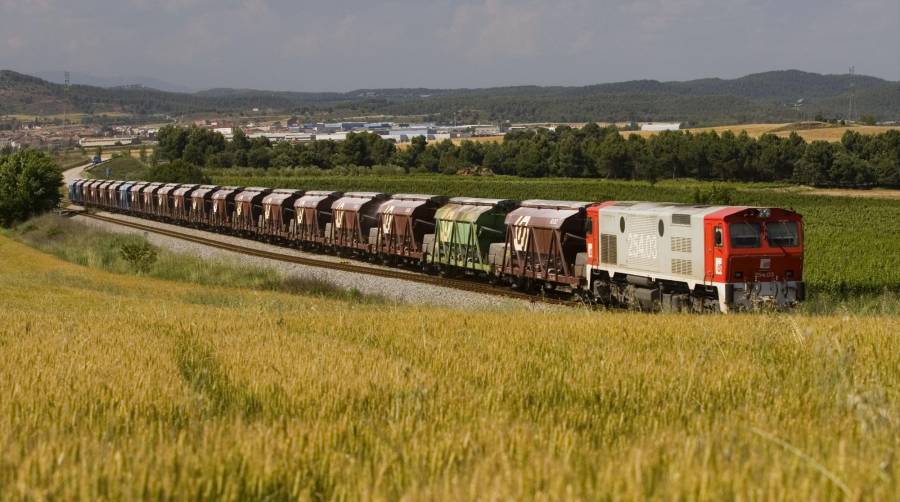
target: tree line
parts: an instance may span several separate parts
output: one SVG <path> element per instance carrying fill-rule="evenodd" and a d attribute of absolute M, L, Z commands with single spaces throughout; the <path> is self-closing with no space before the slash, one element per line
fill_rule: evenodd
<path fill-rule="evenodd" d="M 851 130 L 846 132 L 840 142 L 806 141 L 795 132 L 786 138 L 769 133 L 753 139 L 747 133 L 667 131 L 645 138 L 637 135 L 623 136 L 616 128 L 589 124 L 579 129 L 565 127 L 508 133 L 502 142 L 444 141 L 427 143 L 424 137 L 416 137 L 403 147 L 372 133 L 350 133 L 343 142 L 327 140 L 304 143 L 271 143 L 267 138 L 251 138 L 236 128 L 233 140 L 228 141 L 219 133 L 204 128 L 167 126 L 158 131 L 159 144 L 151 161 L 155 164 L 177 160 L 197 166 L 218 168 L 241 167 L 267 168 L 361 166 L 391 165 L 402 167 L 408 172 L 457 173 L 462 169 L 485 168 L 497 174 L 531 177 L 576 177 L 645 180 L 654 181 L 666 178 L 688 178 L 724 181 L 778 181 L 823 186 L 900 186 L 900 131 L 893 130 L 877 135 L 864 135 Z"/>

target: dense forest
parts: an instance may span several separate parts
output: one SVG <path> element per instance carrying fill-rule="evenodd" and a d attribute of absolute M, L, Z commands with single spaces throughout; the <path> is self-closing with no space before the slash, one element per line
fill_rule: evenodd
<path fill-rule="evenodd" d="M 5 70 L 0 72 L 0 114 L 57 114 L 67 108 L 72 112 L 99 114 L 111 112 L 124 112 L 138 117 L 192 114 L 242 114 L 258 108 L 263 113 L 290 113 L 309 120 L 334 119 L 373 115 L 416 117 L 443 123 L 501 122 L 577 122 L 600 121 L 606 122 L 675 120 L 696 125 L 706 124 L 795 121 L 803 117 L 846 118 L 849 89 L 854 88 L 855 118 L 866 116 L 876 120 L 897 119 L 900 115 L 900 84 L 866 76 L 824 75 L 793 70 L 762 73 L 735 79 L 705 79 L 682 82 L 636 81 L 577 87 L 549 87 L 527 86 L 480 89 L 364 89 L 344 93 L 328 92 L 285 92 L 233 89 L 215 89 L 194 93 L 165 92 L 143 87 L 106 88 L 76 85 L 69 88 L 33 77 Z"/>
<path fill-rule="evenodd" d="M 326 140 L 307 143 L 271 143 L 265 138 L 248 138 L 240 129 L 236 130 L 233 141 L 226 141 L 222 135 L 208 129 L 168 126 L 161 129 L 152 161 L 155 165 L 176 160 L 201 167 L 306 168 L 330 169 L 341 166 L 398 166 L 408 172 L 437 172 L 452 174 L 464 171 L 535 177 L 574 177 L 653 180 L 665 178 L 687 178 L 728 181 L 781 181 L 820 186 L 897 186 L 900 182 L 900 131 L 892 130 L 874 137 L 848 130 L 839 143 L 816 141 L 808 143 L 794 132 L 786 139 L 769 133 L 756 139 L 745 134 L 706 132 L 667 131 L 647 138 L 635 135 L 625 137 L 614 127 L 604 128 L 592 123 L 580 129 L 565 127 L 507 134 L 501 143 L 451 142 L 426 143 L 425 137 L 416 137 L 403 149 L 375 134 L 351 132 L 343 143 Z"/>

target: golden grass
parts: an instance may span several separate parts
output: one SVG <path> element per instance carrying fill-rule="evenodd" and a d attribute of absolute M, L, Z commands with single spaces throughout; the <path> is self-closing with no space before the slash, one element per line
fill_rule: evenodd
<path fill-rule="evenodd" d="M 0 236 L 0 434 L 4 447 L 0 470 L 0 493 L 12 498 L 107 499 L 165 498 L 516 499 L 678 498 L 697 499 L 897 499 L 900 495 L 900 365 L 900 322 L 897 318 L 649 315 L 576 311 L 552 313 L 465 312 L 392 306 L 360 306 L 338 301 L 224 288 L 210 288 L 102 273 L 61 262 Z"/>

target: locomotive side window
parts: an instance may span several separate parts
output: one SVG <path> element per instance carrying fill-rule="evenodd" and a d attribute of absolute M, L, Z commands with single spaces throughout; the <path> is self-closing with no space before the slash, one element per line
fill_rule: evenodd
<path fill-rule="evenodd" d="M 783 221 L 777 222 L 768 222 L 766 225 L 769 245 L 775 247 L 791 247 L 799 245 L 799 235 L 797 222 Z"/>
<path fill-rule="evenodd" d="M 714 242 L 716 247 L 722 247 L 723 245 L 723 232 L 722 227 L 718 226 L 717 225 L 714 229 Z"/>
<path fill-rule="evenodd" d="M 731 246 L 735 248 L 756 248 L 760 247 L 761 235 L 761 226 L 759 223 L 745 222 L 733 223 L 729 226 Z"/>

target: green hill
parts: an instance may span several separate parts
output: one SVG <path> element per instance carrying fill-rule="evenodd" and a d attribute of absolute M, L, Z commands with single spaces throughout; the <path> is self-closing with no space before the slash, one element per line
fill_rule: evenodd
<path fill-rule="evenodd" d="M 791 105 L 803 98 L 805 113 L 841 118 L 846 113 L 851 81 L 850 75 L 824 75 L 793 70 L 761 73 L 734 79 L 703 79 L 683 82 L 635 81 L 576 87 L 550 87 L 528 86 L 473 89 L 363 89 L 342 93 L 293 92 L 219 88 L 193 93 L 166 92 L 144 87 L 107 88 L 77 85 L 67 90 L 61 85 L 4 69 L 0 74 L 0 114 L 44 115 L 61 113 L 68 106 L 69 111 L 84 113 L 122 112 L 137 115 L 204 113 L 234 113 L 256 108 L 272 112 L 306 114 L 337 119 L 363 115 L 423 115 L 435 120 L 486 121 L 646 121 L 675 120 L 697 123 L 728 123 L 795 120 L 797 114 Z M 900 119 L 900 84 L 866 76 L 856 76 L 851 78 L 855 89 L 858 114 L 882 119 Z"/>

